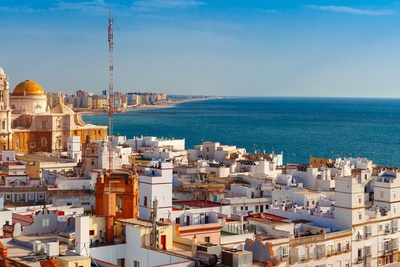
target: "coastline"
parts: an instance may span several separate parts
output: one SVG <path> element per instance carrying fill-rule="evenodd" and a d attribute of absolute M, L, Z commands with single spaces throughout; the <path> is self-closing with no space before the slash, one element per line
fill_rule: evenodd
<path fill-rule="evenodd" d="M 121 113 L 130 111 L 143 110 L 154 109 L 171 108 L 178 104 L 188 102 L 198 101 L 209 100 L 219 98 L 217 97 L 203 97 L 201 98 L 187 98 L 174 100 L 170 100 L 167 102 L 158 103 L 154 104 L 148 104 L 129 107 L 121 108 L 115 108 L 115 113 Z M 108 109 L 93 109 L 77 108 L 72 110 L 76 111 L 75 112 L 83 114 L 108 114 Z"/>

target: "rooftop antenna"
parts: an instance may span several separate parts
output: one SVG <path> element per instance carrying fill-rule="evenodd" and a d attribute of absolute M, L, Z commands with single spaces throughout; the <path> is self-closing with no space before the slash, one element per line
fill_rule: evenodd
<path fill-rule="evenodd" d="M 110 172 L 113 167 L 113 155 L 112 149 L 113 127 L 114 104 L 113 75 L 114 66 L 113 59 L 113 48 L 114 44 L 113 39 L 113 24 L 114 20 L 111 13 L 112 9 L 110 5 L 108 22 L 108 33 L 109 55 L 109 85 L 108 92 L 109 108 L 108 112 L 109 124 L 108 129 L 109 127 L 109 168 Z"/>
<path fill-rule="evenodd" d="M 154 248 L 157 248 L 158 242 L 158 234 L 156 221 L 158 214 L 158 200 L 156 199 L 154 199 L 152 203 L 150 202 L 149 201 L 148 215 L 150 215 L 149 218 L 152 224 L 152 229 L 150 237 L 150 246 Z"/>

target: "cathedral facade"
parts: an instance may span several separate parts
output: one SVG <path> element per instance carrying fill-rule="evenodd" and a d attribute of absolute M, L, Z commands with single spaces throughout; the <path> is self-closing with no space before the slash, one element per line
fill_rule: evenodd
<path fill-rule="evenodd" d="M 88 135 L 93 140 L 107 140 L 107 126 L 98 126 L 85 123 L 82 118 L 80 113 L 75 113 L 72 109 L 65 105 L 60 97 L 57 105 L 51 108 L 47 107 L 47 99 L 46 94 L 42 87 L 36 82 L 29 80 L 24 81 L 18 84 L 10 95 L 8 78 L 5 74 L 2 68 L 0 68 L 0 150 L 8 150 L 12 149 L 16 152 L 26 153 L 67 151 L 67 138 L 78 135 L 83 143 Z"/>

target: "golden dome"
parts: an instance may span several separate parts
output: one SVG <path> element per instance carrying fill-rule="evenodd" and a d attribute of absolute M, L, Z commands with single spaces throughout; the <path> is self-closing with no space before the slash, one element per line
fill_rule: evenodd
<path fill-rule="evenodd" d="M 25 80 L 25 81 L 18 84 L 14 89 L 11 95 L 12 96 L 38 96 L 45 95 L 45 93 L 41 86 L 37 83 L 31 80 Z"/>

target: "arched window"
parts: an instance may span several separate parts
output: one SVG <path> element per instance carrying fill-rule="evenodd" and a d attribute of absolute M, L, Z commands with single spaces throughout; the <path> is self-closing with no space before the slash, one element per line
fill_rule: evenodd
<path fill-rule="evenodd" d="M 46 146 L 47 142 L 46 138 L 44 137 L 42 137 L 41 140 L 41 146 L 44 147 Z"/>

